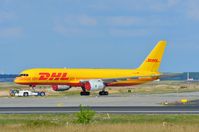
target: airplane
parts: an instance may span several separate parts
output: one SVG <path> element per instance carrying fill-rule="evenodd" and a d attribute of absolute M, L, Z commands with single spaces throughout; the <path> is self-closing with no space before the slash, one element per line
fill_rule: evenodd
<path fill-rule="evenodd" d="M 27 85 L 33 88 L 37 85 L 51 85 L 53 90 L 58 91 L 62 91 L 67 90 L 72 87 L 81 87 L 82 90 L 79 95 L 86 96 L 90 95 L 90 91 L 95 90 L 100 90 L 98 95 L 108 95 L 109 93 L 105 89 L 106 87 L 121 86 L 128 86 L 141 84 L 159 79 L 162 74 L 159 72 L 159 68 L 162 61 L 162 59 L 166 45 L 166 41 L 162 40 L 157 43 L 157 44 L 151 52 L 145 59 L 143 63 L 136 69 L 99 69 L 77 68 L 38 68 L 28 69 L 23 71 L 16 77 L 14 81 L 16 84 Z"/>

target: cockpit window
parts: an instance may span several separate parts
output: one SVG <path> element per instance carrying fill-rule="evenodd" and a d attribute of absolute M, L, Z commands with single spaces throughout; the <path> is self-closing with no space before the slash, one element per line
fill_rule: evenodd
<path fill-rule="evenodd" d="M 28 76 L 28 74 L 20 74 L 19 77 L 24 76 Z"/>

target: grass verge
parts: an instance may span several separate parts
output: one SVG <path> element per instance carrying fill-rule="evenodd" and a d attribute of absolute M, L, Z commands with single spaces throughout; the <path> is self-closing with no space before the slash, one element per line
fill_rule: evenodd
<path fill-rule="evenodd" d="M 113 131 L 117 132 L 122 131 L 130 131 L 134 130 L 135 132 L 140 131 L 140 132 L 144 131 L 151 132 L 172 131 L 176 132 L 187 131 L 191 131 L 193 132 L 199 129 L 199 115 L 141 115 L 119 114 L 96 114 L 94 118 L 90 124 L 84 125 L 79 124 L 75 122 L 78 118 L 73 114 L 7 114 L 0 114 L 0 130 L 7 132 L 14 131 L 25 131 L 29 132 L 36 131 L 48 131 L 52 132 L 56 131 L 89 131 L 87 132 L 95 131 L 99 132 Z"/>

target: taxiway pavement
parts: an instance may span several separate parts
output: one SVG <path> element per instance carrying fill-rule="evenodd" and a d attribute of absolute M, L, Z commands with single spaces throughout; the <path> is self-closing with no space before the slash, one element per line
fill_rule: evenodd
<path fill-rule="evenodd" d="M 185 93 L 178 93 L 158 94 L 115 94 L 107 96 L 94 96 L 82 97 L 78 95 L 73 96 L 55 97 L 0 97 L 0 107 L 72 107 L 78 107 L 79 105 L 90 106 L 162 106 L 163 101 L 164 102 L 176 102 L 181 100 L 182 99 L 195 100 L 199 100 L 199 92 L 189 92 Z"/>

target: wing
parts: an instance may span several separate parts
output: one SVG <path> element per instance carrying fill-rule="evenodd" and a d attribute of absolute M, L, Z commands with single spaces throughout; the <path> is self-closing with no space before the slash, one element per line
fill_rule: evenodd
<path fill-rule="evenodd" d="M 127 77 L 115 78 L 109 78 L 101 79 L 97 79 L 95 80 L 100 80 L 106 85 L 110 84 L 111 83 L 123 81 L 139 80 L 140 79 L 149 79 L 154 80 L 161 79 L 165 78 L 178 76 L 182 74 L 183 73 L 160 73 L 162 74 L 157 74 L 149 76 L 131 76 Z M 90 80 L 81 80 L 81 82 L 87 82 Z"/>
<path fill-rule="evenodd" d="M 184 73 L 160 73 L 162 74 L 157 74 L 149 76 L 136 76 L 128 77 L 116 78 L 112 78 L 102 79 L 102 80 L 105 84 L 114 82 L 125 81 L 134 80 L 145 79 L 149 79 L 149 78 L 154 80 L 161 79 L 165 78 L 178 76 Z"/>
<path fill-rule="evenodd" d="M 155 80 L 159 78 L 159 75 L 154 75 L 150 76 L 136 76 L 128 77 L 116 78 L 112 78 L 100 79 L 106 84 L 113 83 L 113 82 L 128 81 L 134 80 L 145 79 L 151 79 Z"/>

